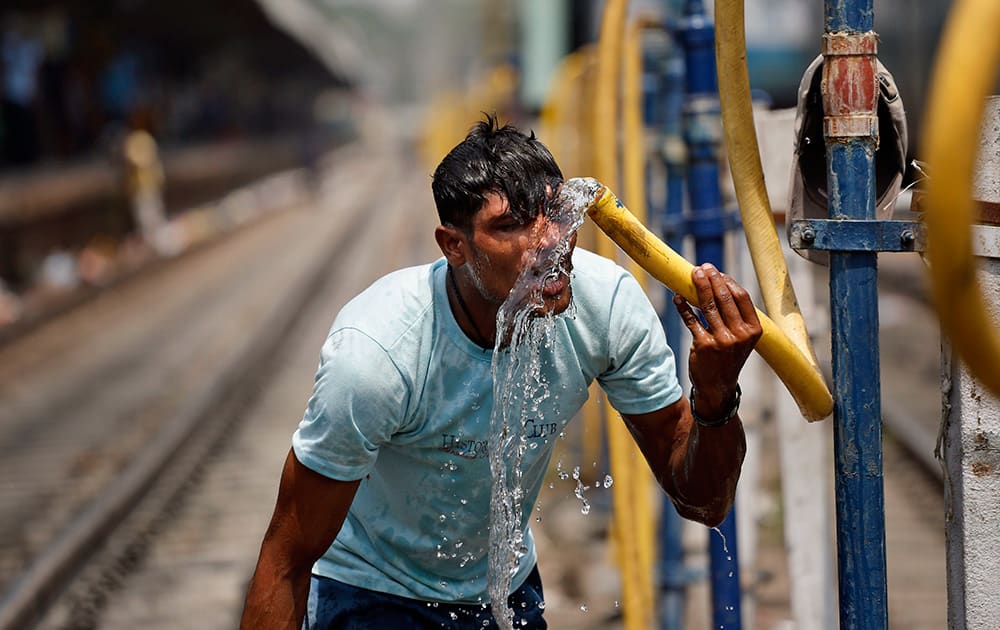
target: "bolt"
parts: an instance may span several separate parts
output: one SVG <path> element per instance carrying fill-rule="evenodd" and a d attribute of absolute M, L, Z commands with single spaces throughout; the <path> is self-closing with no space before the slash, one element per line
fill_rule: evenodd
<path fill-rule="evenodd" d="M 814 229 L 810 227 L 807 227 L 802 230 L 801 237 L 802 241 L 808 243 L 814 242 L 816 235 Z"/>

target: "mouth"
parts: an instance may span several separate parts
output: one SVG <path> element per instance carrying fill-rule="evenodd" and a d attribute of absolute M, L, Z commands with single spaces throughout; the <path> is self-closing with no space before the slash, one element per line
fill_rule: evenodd
<path fill-rule="evenodd" d="M 568 284 L 569 280 L 567 275 L 562 273 L 557 276 L 547 278 L 542 284 L 541 291 L 543 298 L 553 298 L 558 296 L 564 291 Z"/>
<path fill-rule="evenodd" d="M 542 278 L 538 288 L 541 295 L 544 299 L 551 299 L 556 298 L 563 294 L 567 288 L 570 282 L 570 273 L 572 270 L 572 264 L 570 260 L 565 260 L 547 273 Z"/>

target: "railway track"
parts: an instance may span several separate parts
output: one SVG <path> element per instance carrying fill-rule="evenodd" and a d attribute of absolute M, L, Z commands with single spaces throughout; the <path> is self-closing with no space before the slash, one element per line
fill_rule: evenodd
<path fill-rule="evenodd" d="M 268 364 L 269 355 L 295 321 L 296 314 L 326 273 L 358 226 L 370 218 L 372 191 L 377 188 L 385 156 L 350 155 L 337 162 L 345 167 L 333 177 L 336 207 L 294 209 L 271 216 L 210 247 L 183 258 L 134 283 L 113 290 L 49 326 L 45 326 L 0 350 L 0 447 L 6 455 L 0 463 L 0 588 L 7 593 L 0 604 L 0 628 L 22 628 L 38 619 L 80 567 L 124 519 L 144 521 L 135 531 L 151 531 L 164 508 L 190 483 L 190 476 L 220 436 L 231 429 L 232 411 Z M 143 496 L 156 497 L 144 509 L 134 510 Z M 135 542 L 128 542 L 124 554 L 134 553 Z"/>

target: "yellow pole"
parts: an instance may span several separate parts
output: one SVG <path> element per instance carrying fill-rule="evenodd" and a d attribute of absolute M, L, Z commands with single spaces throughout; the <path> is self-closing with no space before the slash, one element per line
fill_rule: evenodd
<path fill-rule="evenodd" d="M 586 68 L 588 54 L 586 50 L 579 50 L 566 56 L 555 71 L 547 98 L 541 109 L 540 116 L 541 137 L 556 159 L 566 177 L 578 176 L 583 174 L 580 163 L 580 142 L 578 121 L 581 99 L 576 94 L 581 84 Z"/>
<path fill-rule="evenodd" d="M 935 304 L 944 330 L 958 354 L 975 376 L 996 395 L 1000 395 L 1000 339 L 993 325 L 978 282 L 972 250 L 971 227 L 976 215 L 976 205 L 971 196 L 976 156 L 986 97 L 995 84 L 996 72 L 1000 58 L 1000 39 L 996 36 L 1000 21 L 1000 3 L 995 0 L 958 0 L 947 23 L 934 70 L 925 125 L 927 159 L 933 169 L 927 188 L 924 218 L 928 228 L 927 254 L 930 261 L 930 276 Z"/>
<path fill-rule="evenodd" d="M 623 79 L 622 124 L 624 139 L 622 150 L 623 180 L 638 221 L 645 223 L 647 218 L 645 159 L 646 155 L 645 130 L 643 122 L 642 99 L 642 30 L 645 26 L 641 20 L 632 20 L 625 38 L 623 52 Z M 635 533 L 638 556 L 642 609 L 649 612 L 644 617 L 647 623 L 652 621 L 651 615 L 655 607 L 655 588 L 653 579 L 657 554 L 656 537 L 656 512 L 651 500 L 652 490 L 656 485 L 655 479 L 634 443 L 629 442 L 630 463 L 633 468 L 633 501 L 636 529 Z M 648 284 L 645 272 L 635 261 L 630 259 L 629 268 L 644 290 Z"/>
<path fill-rule="evenodd" d="M 637 449 L 626 428 L 609 404 L 605 404 L 605 417 L 612 473 L 616 482 L 613 487 L 614 505 L 612 532 L 622 577 L 623 591 L 623 617 L 626 630 L 642 630 L 652 625 L 652 608 L 645 595 L 648 590 L 644 584 L 653 578 L 648 572 L 644 573 L 641 544 L 636 535 L 641 529 L 636 512 L 632 509 L 641 490 L 635 478 L 632 462 L 636 459 Z M 621 56 L 621 44 L 628 0 L 607 0 L 602 17 L 598 47 L 597 74 L 594 83 L 592 133 L 594 172 L 599 180 L 606 183 L 618 181 L 616 132 L 618 128 L 618 73 Z M 602 237 L 598 242 L 598 254 L 615 259 L 615 246 Z"/>
<path fill-rule="evenodd" d="M 599 180 L 609 186 L 616 187 L 618 178 L 616 133 L 618 128 L 618 74 L 621 52 L 621 45 L 625 16 L 628 4 L 627 0 L 607 0 L 601 22 L 598 46 L 596 77 L 594 82 L 592 132 L 591 139 L 594 145 L 594 173 Z"/>
<path fill-rule="evenodd" d="M 593 50 L 587 46 L 569 55 L 561 62 L 554 75 L 549 92 L 541 112 L 542 140 L 546 143 L 567 176 L 590 171 L 586 155 L 588 125 L 580 125 L 586 99 L 583 92 L 588 84 L 588 73 L 592 71 Z M 595 382 L 591 387 L 589 399 L 581 411 L 582 421 L 580 444 L 584 463 L 594 462 L 599 459 L 603 439 L 601 391 Z M 592 225 L 580 234 L 580 245 L 593 250 L 598 233 Z M 587 472 L 589 481 L 592 468 L 585 465 L 581 469 Z"/>

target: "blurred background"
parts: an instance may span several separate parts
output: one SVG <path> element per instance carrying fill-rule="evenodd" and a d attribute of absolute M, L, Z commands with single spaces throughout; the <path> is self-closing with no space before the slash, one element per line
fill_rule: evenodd
<path fill-rule="evenodd" d="M 0 11 L 0 30 L 3 103 L 0 125 L 0 273 L 5 291 L 21 294 L 31 288 L 51 251 L 76 253 L 96 238 L 107 247 L 138 228 L 121 199 L 124 186 L 123 142 L 129 131 L 144 130 L 156 140 L 166 172 L 163 191 L 166 216 L 220 195 L 225 190 L 315 156 L 356 133 L 367 107 L 391 108 L 394 131 L 413 141 L 426 129 L 421 125 L 441 101 L 476 89 L 496 67 L 512 69 L 510 115 L 528 120 L 541 109 L 555 68 L 566 54 L 595 41 L 603 2 L 596 0 L 495 0 L 487 3 L 458 0 L 281 0 L 237 1 L 218 6 L 184 0 L 167 5 L 141 0 L 58 1 L 54 0 L 9 0 Z M 746 5 L 748 60 L 752 84 L 777 107 L 793 105 L 798 79 L 816 52 L 822 25 L 821 3 L 790 0 L 753 0 Z M 877 23 L 882 61 L 894 72 L 913 124 L 919 119 L 931 56 L 948 2 L 942 0 L 911 7 L 901 0 L 880 2 Z M 631 14 L 680 14 L 681 0 L 633 1 Z M 224 159 L 197 159 L 227 147 Z M 8 306 L 0 322 L 14 318 Z"/>
<path fill-rule="evenodd" d="M 4 0 L 0 19 L 0 461 L 0 588 L 14 602 L 23 576 L 51 559 L 44 627 L 232 627 L 271 507 L 280 465 L 308 395 L 320 342 L 338 307 L 383 272 L 436 259 L 429 178 L 437 162 L 486 111 L 541 135 L 554 80 L 569 54 L 594 47 L 605 2 L 598 0 L 178 0 Z M 562 538 L 574 551 L 550 566 L 553 627 L 616 627 L 619 585 L 603 544 L 608 522 L 595 515 L 582 523 L 571 487 L 544 500 L 546 525 L 536 534 L 557 548 Z M 747 62 L 757 101 L 764 107 L 794 107 L 801 74 L 819 51 L 824 18 L 819 0 L 746 0 Z M 910 158 L 919 154 L 923 99 L 948 0 L 881 0 L 876 15 L 880 58 L 895 76 L 910 120 Z M 746 587 L 757 591 L 761 626 L 788 628 L 789 604 L 778 526 L 761 536 L 771 551 Z M 683 15 L 685 0 L 633 0 L 628 13 L 669 24 Z M 113 510 L 145 496 L 147 484 L 130 475 L 144 465 L 150 478 L 175 479 L 148 508 Z M 937 397 L 937 347 L 925 361 L 908 360 L 921 374 L 912 386 Z M 761 509 L 780 521 L 775 465 L 763 465 L 772 496 Z M 922 284 L 908 269 L 895 279 L 925 308 Z M 205 434 L 202 455 L 173 461 L 194 434 Z M 88 565 L 56 543 L 70 540 L 97 553 Z M 130 482 L 127 502 L 108 506 L 107 489 Z M 583 443 L 566 454 L 566 469 L 590 461 Z M 81 515 L 107 508 L 106 520 L 84 532 Z M 576 156 L 559 156 L 569 176 L 587 175 Z M 906 340 L 921 332 L 898 330 L 899 354 L 911 352 Z M 594 458 L 591 474 L 602 479 L 607 465 Z M 593 484 L 597 508 L 610 504 Z M 900 327 L 920 317 L 898 315 Z"/>

